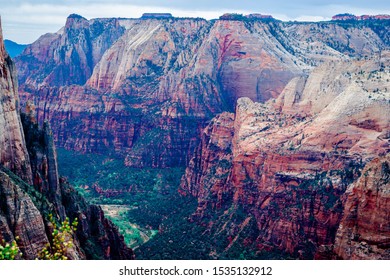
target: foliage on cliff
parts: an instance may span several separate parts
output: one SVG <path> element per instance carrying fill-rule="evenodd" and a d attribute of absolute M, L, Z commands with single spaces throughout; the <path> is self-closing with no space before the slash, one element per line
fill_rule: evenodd
<path fill-rule="evenodd" d="M 68 260 L 68 250 L 75 246 L 73 239 L 73 235 L 77 229 L 78 222 L 76 218 L 71 224 L 68 217 L 63 221 L 59 227 L 58 227 L 53 215 L 49 215 L 49 219 L 51 226 L 52 234 L 52 239 L 50 243 L 44 248 L 40 251 L 38 255 L 38 259 L 45 260 Z"/>
<path fill-rule="evenodd" d="M 14 240 L 10 243 L 8 243 L 3 240 L 3 241 L 0 242 L 0 260 L 15 260 L 18 256 L 21 257 L 22 255 L 16 242 L 16 240 Z"/>

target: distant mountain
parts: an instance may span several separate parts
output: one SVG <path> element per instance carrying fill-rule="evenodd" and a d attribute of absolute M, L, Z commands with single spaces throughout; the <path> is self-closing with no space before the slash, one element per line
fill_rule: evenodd
<path fill-rule="evenodd" d="M 13 58 L 21 54 L 28 45 L 19 44 L 13 41 L 9 40 L 5 39 L 7 40 L 4 40 L 5 47 L 9 55 Z"/>

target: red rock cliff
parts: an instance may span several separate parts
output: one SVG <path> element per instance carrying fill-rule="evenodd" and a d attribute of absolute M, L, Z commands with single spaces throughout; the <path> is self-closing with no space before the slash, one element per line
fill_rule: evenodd
<path fill-rule="evenodd" d="M 344 215 L 337 232 L 334 250 L 338 257 L 344 259 L 390 259 L 390 155 L 372 160 L 364 169 L 360 178 L 353 184 L 348 189 L 345 194 L 346 200 L 344 211 Z"/>

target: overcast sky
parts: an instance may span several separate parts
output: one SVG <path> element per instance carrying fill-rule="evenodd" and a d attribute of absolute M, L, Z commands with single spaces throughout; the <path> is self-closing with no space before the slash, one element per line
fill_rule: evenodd
<path fill-rule="evenodd" d="M 161 0 L 114 0 L 110 1 L 104 0 L 58 0 L 54 1 L 44 0 L 0 0 L 0 13 L 2 20 L 4 37 L 20 43 L 30 43 L 36 40 L 39 36 L 49 32 L 55 32 L 63 26 L 69 13 L 77 13 L 87 18 L 108 17 L 139 17 L 145 12 L 171 12 L 174 16 L 201 17 L 208 19 L 217 18 L 222 14 L 226 12 L 271 14 L 276 18 L 283 20 L 318 21 L 330 19 L 332 15 L 346 12 L 359 15 L 364 14 L 390 14 L 390 0 L 341 0 L 337 1 L 329 0 L 290 0 L 286 1 L 276 0 Z"/>

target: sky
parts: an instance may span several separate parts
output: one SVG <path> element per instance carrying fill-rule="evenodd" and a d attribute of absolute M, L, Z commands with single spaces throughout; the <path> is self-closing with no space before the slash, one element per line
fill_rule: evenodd
<path fill-rule="evenodd" d="M 329 20 L 333 15 L 346 12 L 358 15 L 367 14 L 390 14 L 390 0 L 341 0 L 337 1 L 331 0 L 290 0 L 286 1 L 276 0 L 167 0 L 114 0 L 110 1 L 104 0 L 58 0 L 54 1 L 44 0 L 0 0 L 0 13 L 2 21 L 4 38 L 12 40 L 18 43 L 27 44 L 33 42 L 43 34 L 56 32 L 64 25 L 68 15 L 74 13 L 81 15 L 87 19 L 103 17 L 114 17 L 137 18 L 146 12 L 169 12 L 178 17 L 202 17 L 208 19 L 217 18 L 224 13 L 233 12 L 245 14 L 254 13 L 270 14 L 281 20 L 314 21 Z"/>

